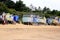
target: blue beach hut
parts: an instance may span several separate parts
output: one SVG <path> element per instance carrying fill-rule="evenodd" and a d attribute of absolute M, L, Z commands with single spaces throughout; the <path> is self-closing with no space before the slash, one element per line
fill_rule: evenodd
<path fill-rule="evenodd" d="M 19 23 L 19 16 L 18 15 L 14 15 L 14 16 L 13 20 L 18 23 Z"/>

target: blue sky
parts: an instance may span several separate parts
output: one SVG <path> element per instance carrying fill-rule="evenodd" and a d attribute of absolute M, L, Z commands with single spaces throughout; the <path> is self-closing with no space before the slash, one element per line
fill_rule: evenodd
<path fill-rule="evenodd" d="M 22 0 L 25 5 L 26 3 L 26 6 L 30 7 L 31 4 L 34 6 L 38 7 L 39 6 L 42 8 L 46 7 L 45 6 L 51 9 L 51 10 L 56 9 L 56 10 L 60 10 L 60 0 Z M 16 2 L 18 0 L 12 0 Z"/>

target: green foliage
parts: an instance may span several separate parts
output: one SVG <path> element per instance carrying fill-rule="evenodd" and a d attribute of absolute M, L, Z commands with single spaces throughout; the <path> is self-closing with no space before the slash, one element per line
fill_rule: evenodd
<path fill-rule="evenodd" d="M 27 5 L 23 4 L 23 2 L 21 0 L 19 1 L 17 1 L 15 5 L 15 10 L 18 11 L 26 11 L 24 12 L 31 10 L 27 7 L 25 6 Z"/>
<path fill-rule="evenodd" d="M 15 14 L 16 14 L 16 10 L 12 9 L 10 9 L 9 8 L 8 13 Z"/>
<path fill-rule="evenodd" d="M 13 8 L 14 10 L 15 3 L 14 2 L 10 0 L 11 1 L 6 1 L 5 4 L 8 8 Z"/>
<path fill-rule="evenodd" d="M 0 13 L 3 12 L 7 12 L 8 10 L 8 9 L 4 3 L 0 2 Z"/>
<path fill-rule="evenodd" d="M 11 0 L 0 0 L 0 2 L 3 2 L 10 10 L 11 8 L 16 10 L 17 11 L 21 11 L 24 12 L 22 11 L 26 12 L 31 10 L 27 7 L 26 6 L 26 5 L 22 3 L 24 2 L 20 0 L 15 3 Z"/>

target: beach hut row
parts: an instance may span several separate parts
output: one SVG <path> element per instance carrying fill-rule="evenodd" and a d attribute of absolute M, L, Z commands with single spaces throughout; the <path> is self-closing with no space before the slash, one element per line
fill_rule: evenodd
<path fill-rule="evenodd" d="M 23 15 L 22 19 L 22 23 L 25 24 L 29 24 L 33 25 L 34 24 L 39 24 L 37 25 L 41 24 L 52 25 L 59 25 L 60 23 L 60 18 L 58 17 L 51 17 L 47 18 L 42 16 L 36 15 L 32 15 L 28 14 L 30 15 Z"/>
<path fill-rule="evenodd" d="M 27 24 L 31 25 L 35 24 L 40 25 L 40 24 L 49 25 L 60 25 L 60 18 L 58 17 L 52 17 L 46 18 L 46 17 L 33 14 L 25 14 L 27 15 L 23 15 L 22 20 L 22 24 Z M 9 13 L 5 13 L 3 12 L 1 16 L 0 14 L 0 23 L 5 24 L 13 23 L 12 24 L 20 23 L 21 20 L 20 20 L 18 15 L 14 15 Z"/>

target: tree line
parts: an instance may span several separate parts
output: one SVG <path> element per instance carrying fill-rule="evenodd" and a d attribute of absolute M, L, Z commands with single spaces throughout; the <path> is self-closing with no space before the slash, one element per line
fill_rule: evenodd
<path fill-rule="evenodd" d="M 2 14 L 2 12 L 6 12 L 7 14 L 7 12 L 12 14 L 16 14 L 22 17 L 23 14 L 27 14 L 32 12 L 32 14 L 35 13 L 33 14 L 37 14 L 41 16 L 41 15 L 46 17 L 55 16 L 60 16 L 60 11 L 56 10 L 52 10 L 52 12 L 49 8 L 45 7 L 42 9 L 40 8 L 42 7 L 38 7 L 38 10 L 35 6 L 34 10 L 35 9 L 33 12 L 32 9 L 26 6 L 23 2 L 24 1 L 18 0 L 20 1 L 16 1 L 16 4 L 14 1 L 10 0 L 0 0 L 0 14 Z"/>

